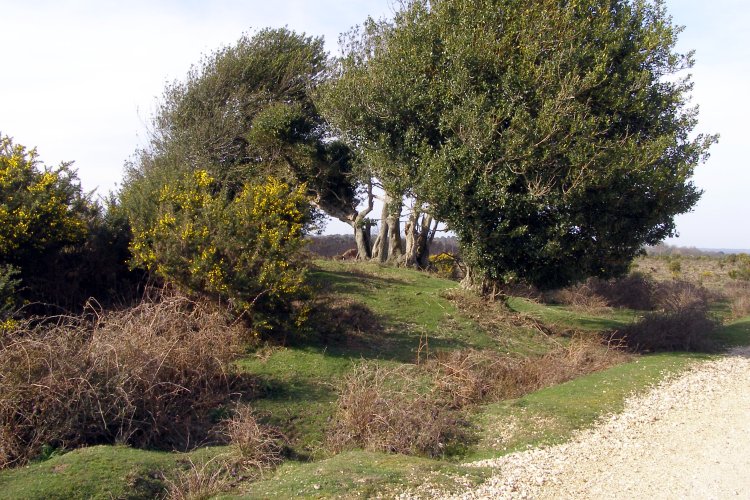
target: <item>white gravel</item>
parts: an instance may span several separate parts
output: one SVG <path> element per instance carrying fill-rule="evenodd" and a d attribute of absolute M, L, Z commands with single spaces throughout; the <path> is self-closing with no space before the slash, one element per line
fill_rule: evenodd
<path fill-rule="evenodd" d="M 750 349 L 744 348 L 719 360 L 703 363 L 678 378 L 666 381 L 644 396 L 628 399 L 623 412 L 612 416 L 594 428 L 582 432 L 566 444 L 516 453 L 499 458 L 470 464 L 496 468 L 496 475 L 479 487 L 452 497 L 466 499 L 484 498 L 667 499 L 697 499 L 750 498 Z M 447 495 L 425 489 L 401 497 L 447 497 Z"/>

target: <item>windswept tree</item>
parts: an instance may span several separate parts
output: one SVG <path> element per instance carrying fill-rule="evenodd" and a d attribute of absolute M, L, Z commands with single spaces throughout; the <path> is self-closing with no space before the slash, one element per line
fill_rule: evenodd
<path fill-rule="evenodd" d="M 356 160 L 350 149 L 331 135 L 313 100 L 314 91 L 326 76 L 327 58 L 322 38 L 313 38 L 284 29 L 265 29 L 252 36 L 244 36 L 235 44 L 212 53 L 190 71 L 185 80 L 168 86 L 153 122 L 151 142 L 146 149 L 138 153 L 127 174 L 125 185 L 130 208 L 136 218 L 153 219 L 156 212 L 154 204 L 163 185 L 180 179 L 191 172 L 205 170 L 230 197 L 242 190 L 247 182 L 271 176 L 292 186 L 305 186 L 308 199 L 319 210 L 352 226 L 363 245 L 369 249 L 363 215 L 357 211 L 359 182 L 353 171 Z"/>
<path fill-rule="evenodd" d="M 381 261 L 395 261 L 411 266 L 415 265 L 426 266 L 429 253 L 429 241 L 434 237 L 436 224 L 425 199 L 413 188 L 420 184 L 422 172 L 418 161 L 420 144 L 425 138 L 437 135 L 439 101 L 428 93 L 415 92 L 412 66 L 421 54 L 429 56 L 419 35 L 415 38 L 403 39 L 398 47 L 391 43 L 397 27 L 390 21 L 369 19 L 362 25 L 341 36 L 342 56 L 335 61 L 332 77 L 320 90 L 320 105 L 326 118 L 335 126 L 342 139 L 358 152 L 367 175 L 376 179 L 384 192 L 380 231 L 373 249 L 374 256 Z M 401 226 L 405 197 L 412 201 L 407 209 L 404 231 L 406 238 L 406 251 L 402 251 Z"/>
<path fill-rule="evenodd" d="M 641 248 L 675 235 L 674 216 L 691 210 L 701 194 L 690 179 L 696 166 L 704 160 L 715 136 L 694 135 L 698 109 L 689 107 L 690 78 L 682 73 L 693 65 L 692 53 L 678 54 L 674 48 L 680 29 L 673 24 L 660 0 L 595 0 L 522 2 L 514 0 L 413 0 L 405 2 L 391 23 L 370 23 L 379 36 L 366 38 L 374 30 L 365 28 L 365 57 L 351 58 L 340 81 L 354 87 L 361 80 L 370 92 L 351 109 L 340 114 L 358 142 L 405 171 L 414 196 L 428 204 L 434 216 L 445 221 L 458 236 L 470 270 L 467 281 L 475 285 L 521 279 L 542 287 L 558 286 L 592 275 L 607 277 L 621 274 Z"/>

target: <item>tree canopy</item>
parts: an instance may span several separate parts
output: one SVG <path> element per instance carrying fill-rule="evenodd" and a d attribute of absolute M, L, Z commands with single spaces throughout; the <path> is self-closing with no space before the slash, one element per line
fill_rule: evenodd
<path fill-rule="evenodd" d="M 294 303 L 306 293 L 304 266 L 299 256 L 304 236 L 315 222 L 310 203 L 330 214 L 352 222 L 356 216 L 356 184 L 351 174 L 353 155 L 344 144 L 332 139 L 311 97 L 326 70 L 327 60 L 322 41 L 284 29 L 266 29 L 209 55 L 182 81 L 168 86 L 153 122 L 153 131 L 148 148 L 139 152 L 129 169 L 120 197 L 133 227 L 133 262 L 192 292 L 228 300 L 237 311 L 250 313 L 257 329 L 270 322 L 282 323 L 302 316 L 305 310 Z"/>
<path fill-rule="evenodd" d="M 622 273 L 641 248 L 675 234 L 674 215 L 689 211 L 701 194 L 690 180 L 695 166 L 704 160 L 715 137 L 692 134 L 697 124 L 697 109 L 689 107 L 690 79 L 680 73 L 693 65 L 692 55 L 674 51 L 678 31 L 660 1 L 624 0 L 595 0 L 522 2 L 515 0 L 414 0 L 404 3 L 392 22 L 368 22 L 343 59 L 333 92 L 350 97 L 351 106 L 331 116 L 370 157 L 381 158 L 407 172 L 412 192 L 430 205 L 432 213 L 458 234 L 463 253 L 478 278 L 496 280 L 522 279 L 543 287 L 559 286 L 591 275 L 606 277 Z M 353 98 L 359 88 L 362 98 Z"/>
<path fill-rule="evenodd" d="M 205 169 L 220 185 L 231 193 L 240 191 L 247 181 L 271 175 L 295 185 L 305 184 L 310 199 L 320 209 L 343 220 L 353 219 L 357 207 L 356 183 L 351 174 L 354 159 L 347 147 L 332 139 L 312 99 L 313 92 L 325 75 L 327 58 L 322 39 L 309 37 L 284 29 L 265 29 L 252 36 L 244 36 L 235 44 L 215 51 L 190 71 L 185 80 L 168 86 L 153 121 L 151 141 L 147 149 L 139 152 L 127 175 L 126 187 L 133 192 L 140 191 L 141 205 L 153 207 L 154 189 L 158 190 L 165 181 L 174 181 L 184 173 Z"/>

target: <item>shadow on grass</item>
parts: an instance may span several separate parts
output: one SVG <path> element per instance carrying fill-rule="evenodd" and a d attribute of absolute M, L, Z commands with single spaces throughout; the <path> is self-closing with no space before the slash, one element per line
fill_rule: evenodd
<path fill-rule="evenodd" d="M 717 336 L 722 345 L 729 347 L 733 347 L 750 345 L 750 317 L 745 317 L 722 327 L 719 330 Z"/>
<path fill-rule="evenodd" d="M 410 281 L 389 277 L 379 276 L 364 272 L 357 272 L 356 270 L 346 271 L 332 271 L 315 269 L 310 272 L 310 282 L 312 286 L 320 290 L 333 291 L 346 294 L 360 294 L 369 290 L 388 287 L 398 285 L 407 285 Z"/>

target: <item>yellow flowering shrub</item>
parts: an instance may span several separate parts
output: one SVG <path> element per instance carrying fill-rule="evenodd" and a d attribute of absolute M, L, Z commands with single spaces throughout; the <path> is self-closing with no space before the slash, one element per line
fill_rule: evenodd
<path fill-rule="evenodd" d="M 74 172 L 65 164 L 52 170 L 43 167 L 38 160 L 36 151 L 14 143 L 10 137 L 0 135 L 0 326 L 5 329 L 12 323 L 5 319 L 21 300 L 16 291 L 22 285 L 24 292 L 24 301 L 51 302 L 55 299 L 45 289 L 43 278 L 49 273 L 60 273 L 54 262 L 63 249 L 78 246 L 85 240 L 88 228 L 89 201 L 81 192 Z"/>
<path fill-rule="evenodd" d="M 455 270 L 457 263 L 457 257 L 449 253 L 444 252 L 436 255 L 430 255 L 429 260 L 431 267 L 438 276 L 445 278 L 454 278 Z"/>
<path fill-rule="evenodd" d="M 52 171 L 39 171 L 36 150 L 28 150 L 23 146 L 14 144 L 9 137 L 0 137 L 0 259 L 14 261 L 18 260 L 15 255 L 34 249 L 38 250 L 56 244 L 74 243 L 83 240 L 86 232 L 86 222 L 74 205 L 76 200 L 75 186 L 70 185 L 70 173 L 66 166 Z"/>
<path fill-rule="evenodd" d="M 245 184 L 239 192 L 230 195 L 203 169 L 184 176 L 177 182 L 160 188 L 157 215 L 147 222 L 133 221 L 133 239 L 131 245 L 134 263 L 145 267 L 160 276 L 195 292 L 207 294 L 229 301 L 238 311 L 252 313 L 256 328 L 263 324 L 278 324 L 280 318 L 299 320 L 301 311 L 292 304 L 306 293 L 305 268 L 299 257 L 299 251 L 304 244 L 303 237 L 312 220 L 311 211 L 303 186 L 293 187 L 272 177 L 259 184 Z"/>

